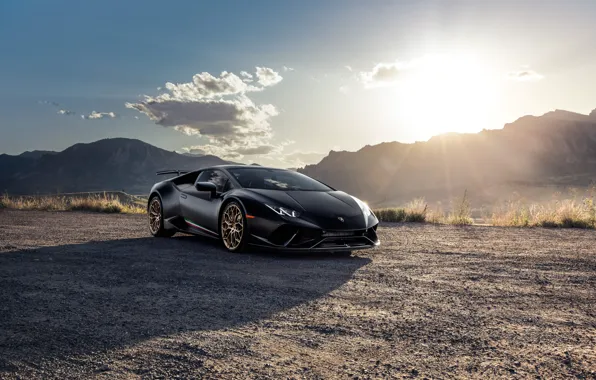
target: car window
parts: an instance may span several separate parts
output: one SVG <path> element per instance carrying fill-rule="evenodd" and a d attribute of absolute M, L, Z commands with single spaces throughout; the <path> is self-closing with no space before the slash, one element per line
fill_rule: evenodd
<path fill-rule="evenodd" d="M 244 188 L 248 188 L 274 190 L 280 190 L 315 191 L 329 191 L 333 189 L 307 176 L 297 172 L 280 169 L 259 168 L 249 167 L 244 167 L 240 168 L 227 169 Z"/>
<path fill-rule="evenodd" d="M 196 182 L 210 182 L 215 184 L 217 188 L 217 192 L 220 193 L 230 190 L 229 179 L 222 171 L 218 170 L 206 170 L 201 172 Z"/>

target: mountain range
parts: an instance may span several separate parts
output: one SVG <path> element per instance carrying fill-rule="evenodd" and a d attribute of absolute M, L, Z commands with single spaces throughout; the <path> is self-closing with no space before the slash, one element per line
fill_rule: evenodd
<path fill-rule="evenodd" d="M 524 116 L 500 129 L 464 134 L 452 133 L 436 136 L 427 141 L 408 144 L 392 142 L 365 147 L 355 152 L 333 151 L 318 164 L 308 165 L 299 171 L 361 198 L 376 206 L 401 204 L 418 197 L 424 197 L 428 201 L 447 202 L 463 195 L 466 190 L 476 204 L 485 204 L 518 196 L 524 196 L 532 199 L 552 197 L 553 193 L 572 187 L 588 187 L 596 182 L 596 110 L 586 115 L 556 109 L 541 116 Z"/>
<path fill-rule="evenodd" d="M 596 110 L 586 115 L 556 109 L 541 116 L 524 116 L 500 129 L 467 134 L 452 133 L 436 136 L 425 142 L 407 143 L 390 142 L 364 147 L 356 152 L 332 151 L 318 163 L 297 170 L 367 201 L 374 206 L 397 205 L 422 196 L 430 202 L 438 201 L 445 202 L 461 196 L 466 190 L 476 204 L 483 204 L 510 197 L 514 193 L 525 195 L 533 200 L 550 197 L 554 192 L 573 187 L 586 188 L 596 183 Z M 17 156 L 0 154 L 0 191 L 15 194 L 43 194 L 91 191 L 123 191 L 133 194 L 145 194 L 158 179 L 154 172 L 166 169 L 181 169 L 190 170 L 229 162 L 211 155 L 201 156 L 171 152 L 134 139 L 112 138 L 85 144 L 76 144 L 61 152 L 43 151 L 25 152 Z"/>
<path fill-rule="evenodd" d="M 12 194 L 42 194 L 96 191 L 123 191 L 133 194 L 146 194 L 157 180 L 156 170 L 175 169 L 192 170 L 208 166 L 229 163 L 212 155 L 196 156 L 189 156 L 161 149 L 139 140 L 122 138 L 112 138 L 85 144 L 81 143 L 73 145 L 61 152 L 39 151 L 27 152 L 14 156 L 4 154 L 0 155 L 0 191 Z"/>

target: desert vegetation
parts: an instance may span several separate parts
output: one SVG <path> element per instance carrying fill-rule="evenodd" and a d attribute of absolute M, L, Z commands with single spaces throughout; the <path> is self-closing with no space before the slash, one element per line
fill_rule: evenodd
<path fill-rule="evenodd" d="M 542 204 L 533 204 L 527 203 L 522 200 L 510 201 L 502 205 L 495 208 L 491 214 L 489 220 L 492 225 L 501 226 L 528 227 L 574 228 L 596 228 L 596 207 L 593 197 L 587 197 L 583 199 L 569 199 L 555 200 Z"/>
<path fill-rule="evenodd" d="M 462 198 L 452 202 L 451 211 L 446 213 L 440 203 L 433 207 L 429 207 L 423 198 L 418 198 L 408 203 L 402 207 L 395 207 L 374 209 L 373 211 L 379 220 L 383 222 L 414 222 L 438 224 L 469 225 L 474 223 L 471 213 L 471 206 L 466 192 L 465 191 Z"/>
<path fill-rule="evenodd" d="M 552 201 L 537 203 L 520 198 L 508 200 L 481 211 L 477 209 L 473 210 L 466 191 L 462 197 L 451 202 L 449 209 L 445 211 L 442 204 L 429 205 L 424 198 L 417 198 L 400 207 L 391 207 L 379 208 L 372 210 L 381 222 L 391 222 L 443 224 L 464 226 L 474 224 L 473 214 L 487 224 L 495 226 L 514 227 L 577 228 L 596 229 L 596 187 L 592 187 L 584 193 L 571 189 L 568 194 L 554 193 Z M 63 195 L 21 196 L 0 195 L 0 208 L 47 211 L 87 211 L 92 212 L 142 214 L 146 212 L 146 200 L 124 193 L 83 193 Z"/>
<path fill-rule="evenodd" d="M 481 219 L 487 224 L 495 226 L 520 227 L 575 228 L 596 229 L 596 187 L 592 187 L 582 194 L 577 190 L 570 190 L 568 194 L 554 193 L 552 201 L 537 203 L 528 201 L 524 199 L 517 198 L 499 203 L 484 211 L 476 211 L 477 214 L 481 213 L 483 217 Z M 373 211 L 380 221 L 387 222 L 421 222 L 437 224 L 464 225 L 470 225 L 474 223 L 472 208 L 466 191 L 462 198 L 452 202 L 450 212 L 445 212 L 439 203 L 434 209 L 428 205 L 423 198 L 416 199 L 401 207 L 378 208 Z"/>
<path fill-rule="evenodd" d="M 128 201 L 122 200 L 122 198 L 110 193 L 100 193 L 97 194 L 59 195 L 37 196 L 11 196 L 7 194 L 0 196 L 0 208 L 6 208 L 22 210 L 55 211 L 85 211 L 109 213 L 125 213 L 140 214 L 146 212 L 144 204 L 140 202 L 135 202 L 131 196 Z"/>

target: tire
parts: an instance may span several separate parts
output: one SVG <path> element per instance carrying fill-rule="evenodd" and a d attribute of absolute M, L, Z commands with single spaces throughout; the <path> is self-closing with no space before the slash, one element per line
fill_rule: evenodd
<path fill-rule="evenodd" d="M 225 205 L 220 220 L 220 237 L 226 249 L 231 252 L 242 252 L 246 247 L 248 239 L 247 219 L 242 207 L 237 201 L 231 201 Z"/>
<path fill-rule="evenodd" d="M 174 230 L 169 230 L 165 229 L 164 225 L 163 216 L 163 208 L 161 200 L 159 196 L 155 195 L 149 200 L 148 207 L 149 229 L 151 234 L 155 237 L 171 237 L 177 232 Z"/>

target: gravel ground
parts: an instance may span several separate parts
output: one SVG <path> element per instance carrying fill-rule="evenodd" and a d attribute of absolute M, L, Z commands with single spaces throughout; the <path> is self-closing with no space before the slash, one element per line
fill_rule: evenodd
<path fill-rule="evenodd" d="M 169 239 L 150 238 L 144 216 L 61 212 L 33 212 L 0 210 L 0 379 L 137 378 L 309 378 L 559 378 L 596 378 L 596 232 L 579 230 L 513 229 L 490 227 L 459 227 L 404 224 L 386 225 L 380 228 L 381 247 L 346 257 L 327 255 L 284 255 L 261 252 L 229 254 L 213 241 L 182 235 Z"/>

